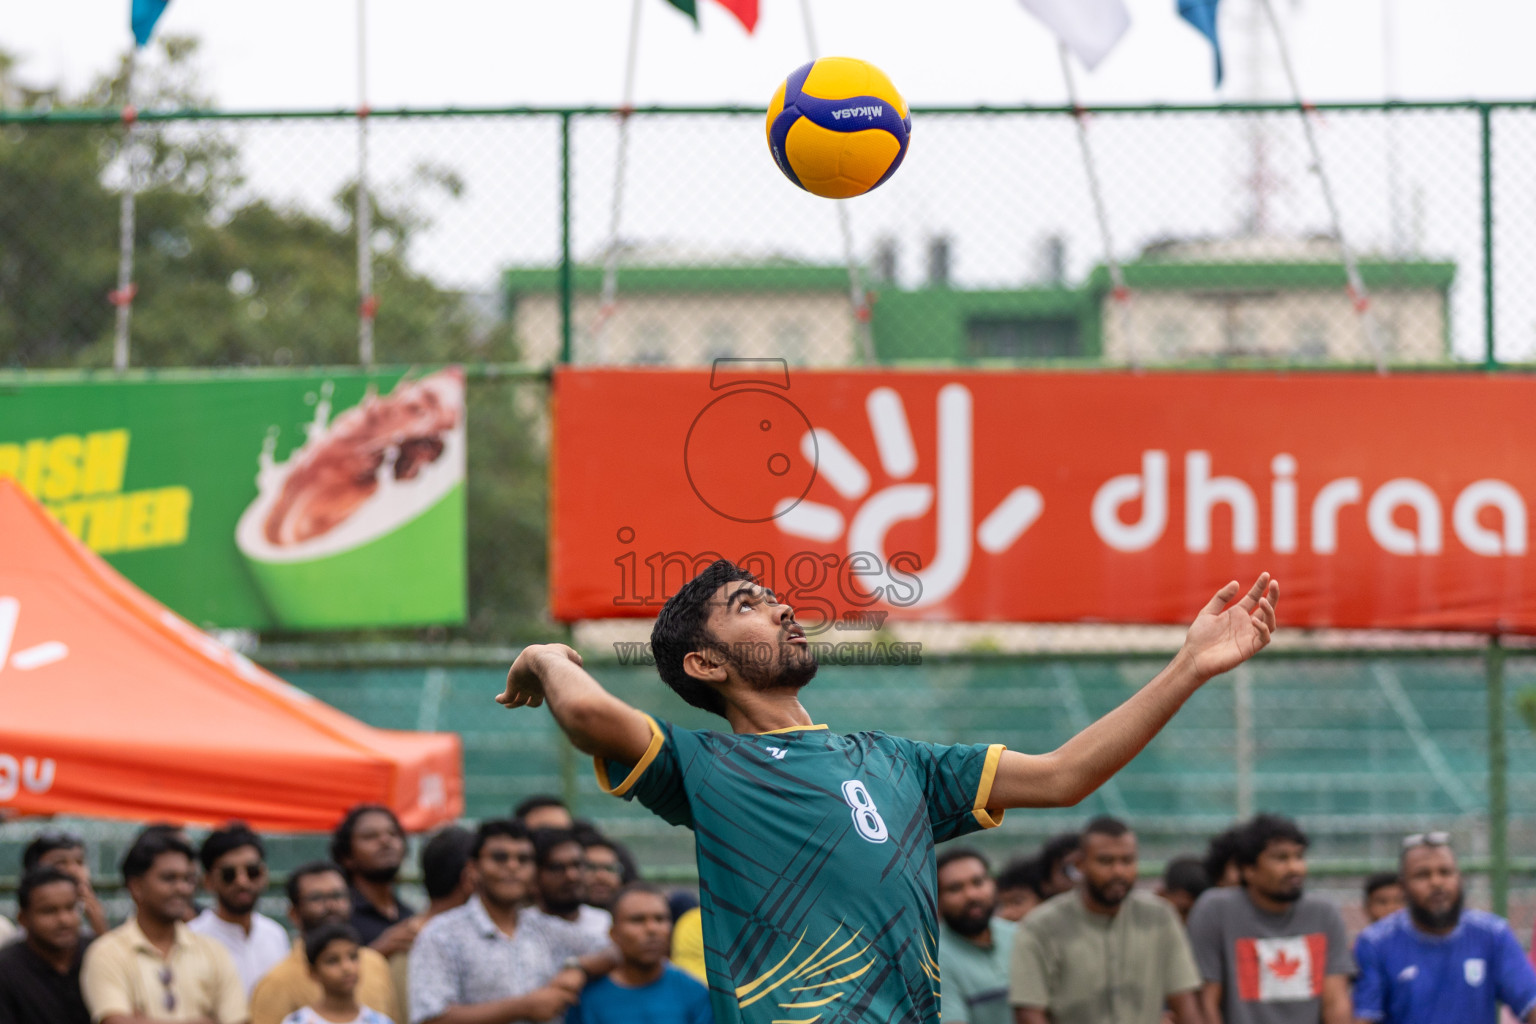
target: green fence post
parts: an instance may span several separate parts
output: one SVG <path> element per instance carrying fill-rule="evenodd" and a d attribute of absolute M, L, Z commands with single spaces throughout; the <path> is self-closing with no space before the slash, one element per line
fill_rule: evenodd
<path fill-rule="evenodd" d="M 560 116 L 560 168 L 561 252 L 559 274 L 561 337 L 560 364 L 569 364 L 572 359 L 572 281 L 573 269 L 571 245 L 571 125 L 572 115 L 570 111 L 563 111 Z"/>
<path fill-rule="evenodd" d="M 1483 295 L 1485 306 L 1484 363 L 1486 369 L 1497 369 L 1495 343 L 1494 274 L 1494 247 L 1493 242 L 1494 212 L 1491 132 L 1492 128 L 1491 118 L 1492 108 L 1488 102 L 1478 103 L 1480 119 L 1482 188 L 1482 234 L 1484 269 Z"/>
<path fill-rule="evenodd" d="M 1509 864 L 1507 827 L 1508 823 L 1507 750 L 1505 732 L 1504 651 L 1498 634 L 1490 635 L 1486 659 L 1487 698 L 1488 705 L 1490 886 L 1493 912 L 1501 916 L 1507 916 Z"/>

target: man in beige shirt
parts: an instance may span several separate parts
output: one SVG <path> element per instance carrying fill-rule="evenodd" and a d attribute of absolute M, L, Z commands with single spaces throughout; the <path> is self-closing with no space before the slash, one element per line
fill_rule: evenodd
<path fill-rule="evenodd" d="M 1016 934 L 1011 958 L 1009 996 L 1018 1024 L 1159 1024 L 1167 1008 L 1179 1024 L 1206 1024 L 1196 996 L 1202 983 L 1187 936 L 1173 906 L 1159 897 L 1134 891 L 1137 874 L 1137 846 L 1134 834 L 1123 822 L 1103 816 L 1090 822 L 1083 834 L 1078 869 L 1082 877 L 1076 888 L 1047 900 L 1023 920 Z"/>
<path fill-rule="evenodd" d="M 318 860 L 291 871 L 287 883 L 291 919 L 302 935 L 324 923 L 348 921 L 353 902 L 341 867 L 331 862 Z M 291 954 L 271 969 L 256 985 L 250 996 L 250 1024 L 280 1024 L 289 1015 L 321 999 L 321 985 L 312 977 L 302 938 L 295 941 Z M 398 1022 L 401 1018 L 387 959 L 373 948 L 359 947 L 359 978 L 355 992 L 357 1001 Z"/>
<path fill-rule="evenodd" d="M 86 951 L 80 977 L 82 993 L 94 1024 L 151 1024 L 163 1021 L 193 1021 L 202 1024 L 245 1024 L 248 1018 L 244 989 L 229 953 L 214 940 L 192 933 L 183 922 L 189 914 L 194 887 L 193 852 L 184 841 L 163 832 L 148 832 L 136 842 L 123 860 L 123 878 L 135 905 L 135 915 L 123 925 L 98 938 Z"/>

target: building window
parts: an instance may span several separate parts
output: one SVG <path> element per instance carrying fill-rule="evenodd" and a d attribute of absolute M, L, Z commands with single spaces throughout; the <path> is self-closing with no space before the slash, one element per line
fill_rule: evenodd
<path fill-rule="evenodd" d="M 972 317 L 966 321 L 967 356 L 971 358 L 1034 359 L 1071 357 L 1081 355 L 1081 349 L 1077 321 L 1069 317 Z"/>

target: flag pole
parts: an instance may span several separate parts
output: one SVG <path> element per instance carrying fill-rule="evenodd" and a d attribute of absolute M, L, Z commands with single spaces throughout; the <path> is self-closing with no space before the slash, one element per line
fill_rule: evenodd
<path fill-rule="evenodd" d="M 877 362 L 870 323 L 871 317 L 868 296 L 855 255 L 853 232 L 846 200 L 833 200 L 837 211 L 845 262 L 849 280 L 849 292 L 855 320 L 856 343 L 860 357 L 864 363 L 872 365 Z M 807 46 L 812 60 L 818 59 L 821 51 L 816 38 L 809 0 L 801 0 L 800 4 Z"/>
<path fill-rule="evenodd" d="M 358 105 L 356 113 L 358 126 L 358 173 L 354 219 L 357 235 L 357 264 L 359 307 L 358 356 L 361 365 L 372 368 L 375 360 L 374 339 L 374 323 L 379 303 L 373 291 L 373 271 L 371 254 L 372 224 L 368 164 L 369 149 L 368 126 L 370 111 L 367 96 L 367 62 L 365 0 L 357 0 L 357 45 Z"/>
<path fill-rule="evenodd" d="M 593 339 L 601 349 L 600 336 L 615 310 L 616 302 L 623 192 L 626 175 L 630 120 L 633 109 L 635 84 L 637 69 L 641 11 L 644 0 L 633 0 L 620 107 L 618 113 L 618 135 L 608 237 L 603 256 L 603 274 L 598 311 L 592 329 Z M 601 358 L 599 350 L 589 353 L 594 360 Z"/>
<path fill-rule="evenodd" d="M 1100 236 L 1104 261 L 1111 280 L 1111 295 L 1128 361 L 1132 368 L 1141 367 L 1141 353 L 1131 332 L 1130 311 L 1130 292 L 1126 284 L 1122 267 L 1116 256 L 1102 187 L 1087 131 L 1087 114 L 1080 103 L 1067 45 L 1059 40 L 1058 54 L 1076 127 L 1076 131 Z"/>
<path fill-rule="evenodd" d="M 1313 126 L 1314 109 L 1303 100 L 1286 41 L 1271 0 L 1256 0 L 1262 8 L 1273 32 L 1284 71 L 1294 99 L 1300 111 L 1304 133 L 1312 158 L 1312 168 L 1317 176 L 1345 268 L 1347 293 L 1364 332 L 1378 373 L 1387 373 L 1386 359 L 1377 324 L 1356 258 L 1345 236 L 1340 213 Z"/>
<path fill-rule="evenodd" d="M 109 294 L 109 300 L 116 308 L 113 353 L 113 369 L 121 373 L 128 368 L 130 356 L 130 329 L 132 305 L 137 290 L 133 280 L 135 250 L 136 192 L 138 185 L 138 156 L 136 144 L 137 112 L 133 102 L 133 85 L 138 47 L 134 45 L 128 52 L 124 82 L 124 104 L 121 114 L 124 131 L 123 151 L 126 174 L 126 181 L 120 201 L 120 242 L 116 289 Z"/>

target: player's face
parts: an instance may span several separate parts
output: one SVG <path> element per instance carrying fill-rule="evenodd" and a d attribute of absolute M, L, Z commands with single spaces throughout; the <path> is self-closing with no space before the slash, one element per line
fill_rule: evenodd
<path fill-rule="evenodd" d="M 1084 837 L 1080 858 L 1079 867 L 1088 896 L 1102 907 L 1116 907 L 1129 895 L 1136 881 L 1138 856 L 1137 843 L 1133 833 L 1117 836 L 1089 833 Z"/>
<path fill-rule="evenodd" d="M 1407 902 L 1414 919 L 1427 927 L 1435 929 L 1453 927 L 1459 919 L 1463 901 L 1463 896 L 1458 867 L 1453 852 L 1447 846 L 1421 846 L 1404 851 L 1401 870 Z"/>
<path fill-rule="evenodd" d="M 477 890 L 483 900 L 499 908 L 511 908 L 523 903 L 529 896 L 534 860 L 533 846 L 530 841 L 502 835 L 488 837 L 474 863 L 477 879 Z"/>
<path fill-rule="evenodd" d="M 1373 923 L 1403 908 L 1405 904 L 1405 896 L 1402 886 L 1397 884 L 1381 885 L 1371 892 L 1365 903 L 1365 910 L 1369 921 Z"/>
<path fill-rule="evenodd" d="M 940 915 L 951 928 L 961 935 L 968 937 L 978 935 L 987 928 L 997 908 L 997 892 L 995 884 L 983 863 L 973 857 L 961 857 L 945 865 L 938 873 L 938 907 Z"/>
<path fill-rule="evenodd" d="M 630 892 L 613 909 L 613 923 L 610 935 L 627 964 L 644 969 L 653 968 L 669 955 L 672 922 L 667 899 L 655 894 L 642 892 Z"/>
<path fill-rule="evenodd" d="M 1307 870 L 1304 845 L 1291 840 L 1278 839 L 1270 841 L 1253 866 L 1241 870 L 1246 884 L 1263 897 L 1280 902 L 1293 902 L 1301 898 Z"/>
<path fill-rule="evenodd" d="M 751 582 L 733 581 L 720 588 L 709 618 L 710 631 L 725 648 L 729 673 L 755 690 L 788 688 L 797 690 L 815 676 L 817 664 L 803 630 L 794 619 L 793 608 L 779 602 L 773 592 Z"/>

